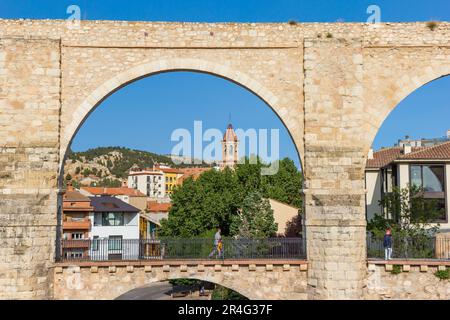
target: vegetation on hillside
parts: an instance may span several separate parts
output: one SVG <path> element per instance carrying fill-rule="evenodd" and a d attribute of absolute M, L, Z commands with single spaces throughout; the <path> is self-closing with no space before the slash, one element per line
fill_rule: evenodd
<path fill-rule="evenodd" d="M 84 163 L 95 162 L 106 167 L 112 175 L 113 175 L 117 178 L 126 178 L 130 169 L 134 166 L 141 168 L 150 167 L 157 163 L 169 165 L 173 166 L 174 165 L 170 157 L 165 156 L 145 151 L 136 150 L 123 147 L 100 147 L 91 149 L 81 152 L 75 152 L 69 151 L 67 158 L 68 160 L 77 161 Z M 82 172 L 84 176 L 91 174 L 96 175 L 96 172 L 91 172 L 91 169 L 85 168 Z"/>

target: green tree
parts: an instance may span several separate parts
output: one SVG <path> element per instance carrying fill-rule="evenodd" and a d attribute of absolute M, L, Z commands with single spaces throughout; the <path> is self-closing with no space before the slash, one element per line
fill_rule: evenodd
<path fill-rule="evenodd" d="M 162 221 L 162 226 L 160 232 L 160 236 L 171 236 L 188 237 L 197 236 L 220 225 L 225 236 L 229 233 L 229 226 L 231 222 L 231 216 L 236 213 L 241 203 L 241 193 L 233 171 L 229 169 L 221 171 L 211 170 L 204 173 L 196 180 L 188 179 L 180 186 L 175 191 L 172 196 L 172 206 L 170 210 L 168 219 Z"/>
<path fill-rule="evenodd" d="M 442 209 L 439 209 L 435 200 L 425 199 L 423 189 L 413 186 L 409 186 L 405 188 L 394 187 L 392 193 L 386 195 L 380 203 L 385 210 L 385 214 L 377 214 L 372 220 L 368 222 L 367 229 L 370 233 L 369 241 L 380 242 L 386 230 L 389 227 L 392 231 L 394 251 L 398 257 L 412 258 L 433 258 L 433 237 L 439 228 L 439 224 L 435 223 L 436 219 L 442 216 Z M 369 245 L 368 254 L 373 256 L 379 254 L 375 246 Z"/>
<path fill-rule="evenodd" d="M 442 209 L 439 209 L 435 200 L 424 198 L 424 193 L 423 189 L 415 186 L 409 186 L 404 188 L 394 187 L 392 192 L 385 195 L 385 197 L 380 201 L 380 205 L 384 208 L 385 212 L 376 215 L 372 220 L 368 222 L 367 229 L 374 235 L 378 237 L 382 236 L 387 228 L 391 228 L 398 236 L 407 237 L 411 236 L 430 235 L 436 232 L 439 228 L 439 224 L 435 224 L 436 220 L 443 215 Z"/>
<path fill-rule="evenodd" d="M 66 181 L 68 181 L 72 180 L 72 176 L 68 173 L 65 178 Z"/>
<path fill-rule="evenodd" d="M 271 198 L 293 205 L 301 205 L 301 172 L 297 169 L 292 161 L 286 158 L 279 162 L 279 170 L 274 176 L 261 176 L 261 168 L 268 165 L 258 160 L 255 164 L 247 159 L 233 170 L 227 168 L 222 171 L 211 170 L 204 173 L 196 180 L 188 179 L 180 186 L 176 188 L 172 196 L 172 206 L 167 220 L 163 220 L 160 232 L 160 236 L 189 237 L 196 237 L 212 230 L 217 226 L 221 226 L 224 237 L 230 235 L 230 226 L 232 222 L 232 217 L 238 214 L 238 210 L 244 207 L 244 201 L 250 193 L 257 192 L 260 198 L 266 199 L 265 204 L 269 203 L 267 198 Z"/>
<path fill-rule="evenodd" d="M 243 201 L 242 208 L 238 213 L 232 216 L 232 221 L 230 231 L 232 235 L 247 238 L 263 238 L 271 236 L 275 234 L 277 230 L 277 225 L 274 221 L 273 210 L 272 210 L 268 199 L 264 199 L 258 191 L 251 191 Z"/>
<path fill-rule="evenodd" d="M 80 174 L 81 168 L 80 167 L 76 167 L 75 172 L 76 175 Z"/>
<path fill-rule="evenodd" d="M 86 177 L 90 175 L 91 174 L 91 170 L 89 168 L 85 168 L 83 171 L 83 173 L 82 173 L 84 177 Z"/>

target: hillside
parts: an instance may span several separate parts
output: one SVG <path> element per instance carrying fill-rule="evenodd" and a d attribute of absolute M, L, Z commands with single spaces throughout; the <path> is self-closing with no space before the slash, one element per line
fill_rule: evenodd
<path fill-rule="evenodd" d="M 98 186 L 120 186 L 122 181 L 127 178 L 129 170 L 133 167 L 143 168 L 150 167 L 157 163 L 171 166 L 172 167 L 185 167 L 190 166 L 185 164 L 181 165 L 175 165 L 169 156 L 161 155 L 154 153 L 140 150 L 136 150 L 123 147 L 98 147 L 81 152 L 77 152 L 69 151 L 67 157 L 64 170 L 66 177 L 69 176 L 74 184 L 79 184 L 90 185 L 93 183 Z"/>

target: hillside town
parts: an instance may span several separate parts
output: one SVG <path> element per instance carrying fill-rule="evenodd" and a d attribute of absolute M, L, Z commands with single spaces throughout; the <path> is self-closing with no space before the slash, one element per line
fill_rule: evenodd
<path fill-rule="evenodd" d="M 62 257 L 68 259 L 81 259 L 95 256 L 97 240 L 108 240 L 108 251 L 117 246 L 118 255 L 124 254 L 121 249 L 123 240 L 157 240 L 161 221 L 168 218 L 172 202 L 171 198 L 176 188 L 189 179 L 198 179 L 201 174 L 210 170 L 222 170 L 235 167 L 238 161 L 239 141 L 232 125 L 229 124 L 223 136 L 222 144 L 222 159 L 218 166 L 174 168 L 165 164 L 156 164 L 149 168 L 139 168 L 134 166 L 129 170 L 127 178 L 122 180 L 120 187 L 101 187 L 80 185 L 77 189 L 69 180 L 63 197 L 62 230 Z M 285 237 L 288 224 L 298 216 L 300 208 L 272 199 L 268 198 L 277 228 L 276 235 Z M 72 240 L 91 240 L 92 244 L 87 241 L 69 241 Z M 104 259 L 112 259 L 111 253 Z"/>

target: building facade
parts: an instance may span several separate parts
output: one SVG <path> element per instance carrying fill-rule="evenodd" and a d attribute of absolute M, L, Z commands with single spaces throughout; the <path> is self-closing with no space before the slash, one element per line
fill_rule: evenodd
<path fill-rule="evenodd" d="M 138 190 L 147 196 L 153 198 L 163 198 L 166 196 L 165 187 L 164 174 L 159 170 L 145 169 L 147 170 L 130 171 L 128 178 L 128 184 L 130 187 Z"/>
<path fill-rule="evenodd" d="M 435 201 L 442 215 L 436 218 L 434 222 L 439 223 L 441 231 L 450 230 L 449 216 L 450 216 L 449 204 L 450 194 L 450 141 L 426 147 L 422 146 L 418 147 L 412 147 L 408 145 L 399 146 L 383 149 L 377 152 L 370 151 L 368 157 L 365 175 L 367 195 L 366 196 L 366 216 L 369 221 L 377 214 L 382 214 L 384 210 L 380 203 L 384 196 L 392 191 L 394 187 L 405 188 L 409 186 L 416 186 L 424 189 L 423 195 L 425 199 L 429 199 Z"/>
<path fill-rule="evenodd" d="M 79 192 L 69 184 L 66 191 L 63 196 L 62 232 L 62 240 L 85 240 L 90 238 L 91 222 L 89 218 L 94 209 L 91 205 L 90 199 Z M 88 253 L 88 248 L 87 243 L 80 241 L 63 241 L 62 250 L 62 256 L 65 258 L 84 258 Z"/>
<path fill-rule="evenodd" d="M 172 195 L 173 193 L 174 188 L 179 184 L 179 179 L 183 174 L 183 172 L 179 169 L 173 168 L 166 166 L 158 166 L 153 166 L 153 170 L 162 172 L 164 181 L 164 187 L 165 195 L 168 196 Z"/>

